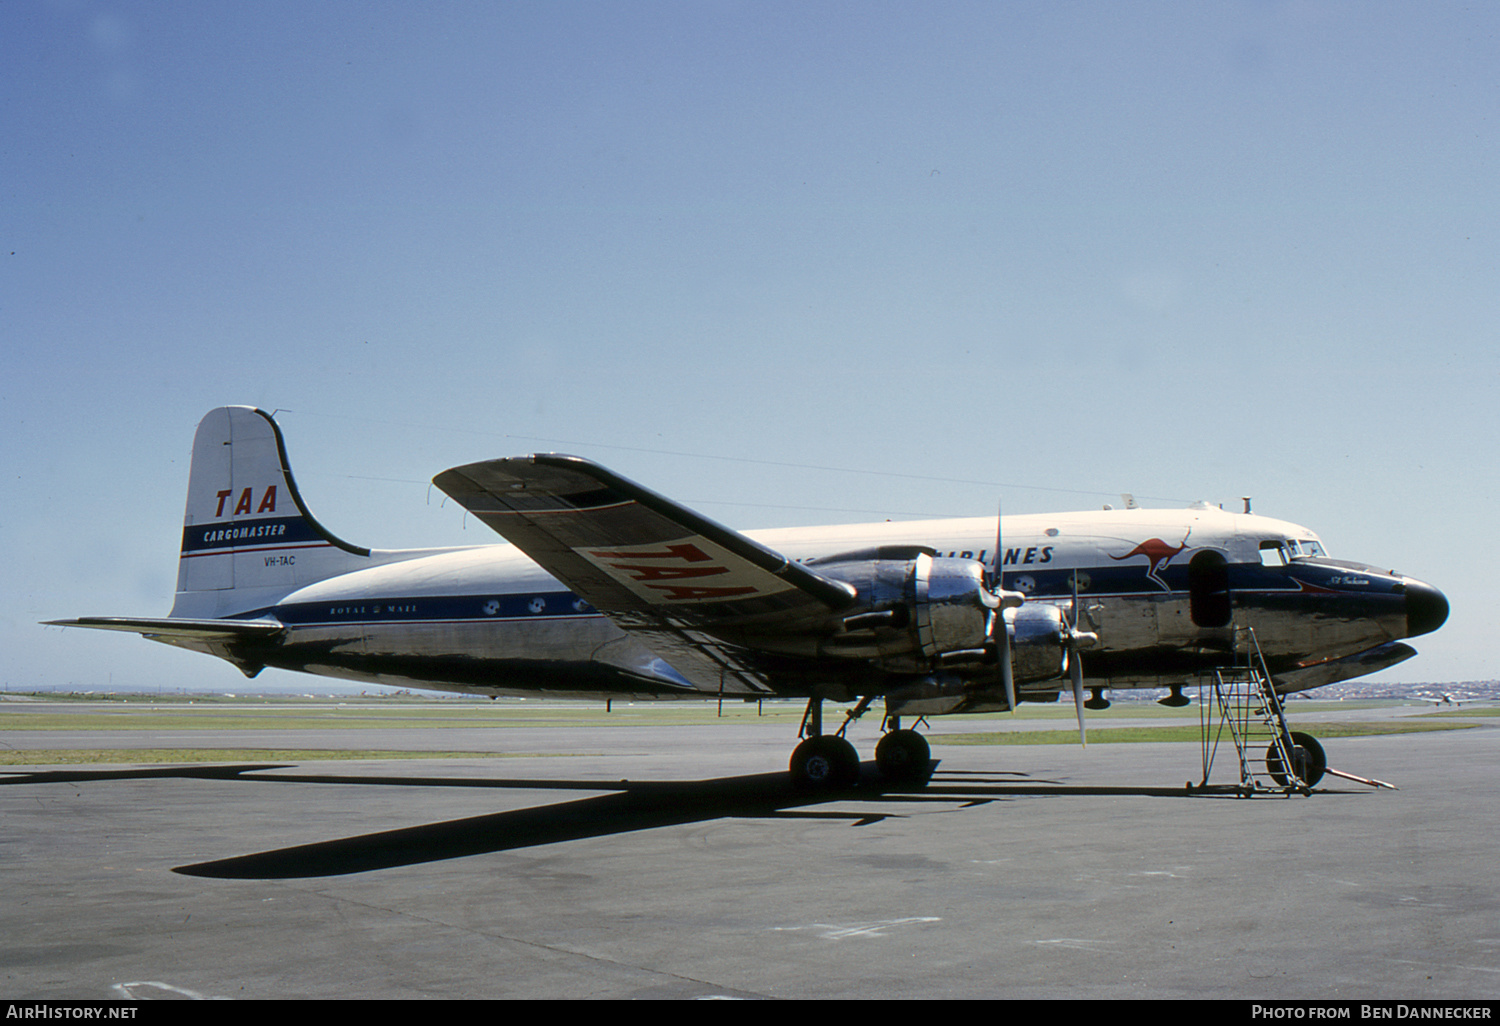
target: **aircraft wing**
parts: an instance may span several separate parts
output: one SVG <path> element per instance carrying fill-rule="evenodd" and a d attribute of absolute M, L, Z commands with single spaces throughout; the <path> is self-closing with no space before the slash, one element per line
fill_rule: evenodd
<path fill-rule="evenodd" d="M 808 629 L 853 604 L 855 592 L 848 584 L 827 578 L 748 538 L 582 458 L 551 454 L 480 462 L 447 470 L 433 479 L 436 485 L 573 591 L 653 649 L 699 689 L 731 693 L 767 693 L 770 689 L 751 648 L 725 638 Z"/>

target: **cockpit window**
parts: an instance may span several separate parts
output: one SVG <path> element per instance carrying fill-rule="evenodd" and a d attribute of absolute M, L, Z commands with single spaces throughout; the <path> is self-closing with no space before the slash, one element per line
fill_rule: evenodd
<path fill-rule="evenodd" d="M 1278 541 L 1262 541 L 1259 546 L 1260 560 L 1263 566 L 1281 567 L 1286 565 L 1286 558 L 1283 547 L 1283 543 Z"/>
<path fill-rule="evenodd" d="M 1259 545 L 1260 561 L 1263 566 L 1286 566 L 1291 560 L 1315 557 L 1327 557 L 1321 543 L 1314 540 L 1279 539 L 1262 541 Z"/>

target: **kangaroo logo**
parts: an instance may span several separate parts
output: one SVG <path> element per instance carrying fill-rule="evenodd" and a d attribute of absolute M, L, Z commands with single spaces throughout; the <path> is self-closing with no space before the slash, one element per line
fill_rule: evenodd
<path fill-rule="evenodd" d="M 1139 555 L 1145 556 L 1149 561 L 1147 576 L 1165 591 L 1171 590 L 1165 581 L 1159 576 L 1159 572 L 1176 556 L 1188 547 L 1187 540 L 1191 533 L 1190 527 L 1179 546 L 1173 548 L 1159 538 L 1153 538 L 1139 544 L 1128 553 L 1122 556 L 1110 556 L 1114 561 L 1123 561 Z"/>

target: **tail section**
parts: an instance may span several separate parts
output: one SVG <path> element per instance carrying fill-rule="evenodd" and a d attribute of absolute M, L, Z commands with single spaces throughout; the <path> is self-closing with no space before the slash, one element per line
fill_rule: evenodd
<path fill-rule="evenodd" d="M 263 608 L 297 588 L 369 565 L 369 550 L 350 545 L 322 527 L 307 510 L 291 476 L 281 432 L 269 414 L 251 407 L 233 406 L 214 409 L 201 420 L 194 441 L 173 617 L 210 618 L 237 615 Z"/>

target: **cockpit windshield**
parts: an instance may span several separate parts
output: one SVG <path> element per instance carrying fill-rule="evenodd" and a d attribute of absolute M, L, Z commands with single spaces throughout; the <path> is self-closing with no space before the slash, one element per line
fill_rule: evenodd
<path fill-rule="evenodd" d="M 1259 546 L 1262 564 L 1269 566 L 1284 566 L 1293 560 L 1307 558 L 1326 558 L 1326 553 L 1320 542 L 1310 539 L 1284 539 L 1279 539 L 1262 541 Z"/>
<path fill-rule="evenodd" d="M 1327 556 L 1320 542 L 1313 540 L 1288 540 L 1284 543 L 1288 558 L 1323 557 Z"/>

